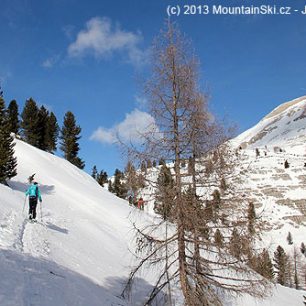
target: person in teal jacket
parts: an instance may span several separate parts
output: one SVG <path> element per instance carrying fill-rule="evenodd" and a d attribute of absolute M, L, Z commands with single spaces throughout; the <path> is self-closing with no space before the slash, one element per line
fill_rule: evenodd
<path fill-rule="evenodd" d="M 40 190 L 37 182 L 33 182 L 26 192 L 26 196 L 29 196 L 29 219 L 36 219 L 36 209 L 38 200 L 38 198 L 41 203 L 42 201 L 42 199 Z"/>

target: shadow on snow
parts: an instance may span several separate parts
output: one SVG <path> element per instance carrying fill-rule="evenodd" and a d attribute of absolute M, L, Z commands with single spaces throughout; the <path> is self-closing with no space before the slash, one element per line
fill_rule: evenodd
<path fill-rule="evenodd" d="M 29 187 L 30 185 L 31 184 L 18 181 L 9 181 L 8 185 L 14 190 L 22 192 L 24 192 L 24 194 Z M 53 185 L 40 185 L 39 183 L 39 187 L 42 194 L 53 194 L 55 189 L 55 186 Z"/>
<path fill-rule="evenodd" d="M 51 223 L 52 222 L 47 222 L 46 225 L 49 229 L 56 231 L 57 231 L 64 234 L 68 234 L 69 231 L 67 229 L 63 228 L 60 227 L 56 225 Z"/>
<path fill-rule="evenodd" d="M 69 305 L 88 306 L 139 306 L 144 304 L 148 292 L 152 290 L 152 285 L 148 284 L 144 279 L 138 278 L 135 281 L 135 289 L 128 299 L 124 299 L 120 297 L 126 278 L 116 277 L 108 277 L 104 282 L 104 286 L 99 285 L 90 279 L 84 276 L 46 259 L 34 257 L 28 254 L 19 253 L 15 251 L 0 249 L 0 269 L 1 273 L 0 284 L 0 306 L 20 306 L 25 305 L 50 306 L 65 306 Z M 163 303 L 159 303 L 154 305 L 163 305 Z"/>

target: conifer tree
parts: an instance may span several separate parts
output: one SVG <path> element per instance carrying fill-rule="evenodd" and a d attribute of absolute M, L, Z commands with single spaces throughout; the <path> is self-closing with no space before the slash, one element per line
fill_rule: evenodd
<path fill-rule="evenodd" d="M 294 281 L 295 289 L 298 290 L 300 286 L 298 271 L 298 253 L 296 249 L 294 248 L 293 260 L 294 266 Z"/>
<path fill-rule="evenodd" d="M 302 241 L 300 248 L 301 253 L 306 256 L 306 248 L 304 243 Z"/>
<path fill-rule="evenodd" d="M 256 150 L 256 158 L 260 156 L 260 152 L 258 148 L 256 148 L 255 152 Z"/>
<path fill-rule="evenodd" d="M 222 247 L 224 242 L 224 238 L 220 230 L 218 228 L 215 232 L 214 237 L 215 243 L 218 247 Z"/>
<path fill-rule="evenodd" d="M 118 169 L 116 169 L 114 175 L 114 182 L 112 188 L 113 186 L 113 190 L 116 195 L 121 198 L 126 198 L 127 193 L 127 189 L 126 186 L 123 181 L 124 176 L 122 172 Z"/>
<path fill-rule="evenodd" d="M 255 270 L 264 277 L 271 281 L 273 280 L 274 276 L 274 274 L 273 265 L 268 252 L 265 248 L 262 252 L 259 256 L 257 260 L 257 267 L 259 267 Z"/>
<path fill-rule="evenodd" d="M 248 228 L 250 235 L 253 235 L 255 231 L 254 225 L 256 216 L 255 207 L 253 203 L 254 202 L 249 202 L 248 213 Z"/>
<path fill-rule="evenodd" d="M 78 141 L 81 137 L 80 135 L 81 131 L 81 127 L 76 124 L 75 116 L 72 112 L 68 111 L 64 117 L 64 121 L 63 126 L 61 130 L 61 147 L 60 147 L 64 154 L 65 159 L 66 159 L 73 164 L 79 168 L 83 169 L 85 165 L 84 161 L 79 157 L 78 158 L 78 153 L 80 149 Z"/>
<path fill-rule="evenodd" d="M 170 169 L 164 164 L 163 164 L 160 170 L 157 181 L 156 188 L 154 208 L 154 211 L 162 216 L 164 220 L 168 219 L 171 215 L 171 210 L 173 203 L 174 195 L 175 197 L 173 190 L 174 182 L 171 173 Z"/>
<path fill-rule="evenodd" d="M 96 179 L 99 185 L 101 185 L 103 188 L 105 183 L 106 184 L 108 181 L 108 175 L 106 171 L 101 170 L 99 174 L 97 174 L 97 179 Z"/>
<path fill-rule="evenodd" d="M 291 232 L 288 232 L 287 239 L 288 244 L 291 245 L 293 244 L 293 241 Z"/>
<path fill-rule="evenodd" d="M 96 165 L 93 166 L 91 177 L 92 176 L 96 181 L 97 179 L 97 177 L 98 173 Z"/>
<path fill-rule="evenodd" d="M 23 137 L 25 141 L 31 145 L 38 147 L 39 145 L 40 132 L 39 125 L 39 110 L 35 101 L 31 98 L 26 101 L 23 111 L 21 115 L 22 119 L 21 125 L 23 132 Z"/>
<path fill-rule="evenodd" d="M 242 253 L 242 249 L 241 238 L 236 228 L 234 228 L 231 235 L 230 240 L 230 251 L 232 255 L 238 259 L 239 259 Z"/>
<path fill-rule="evenodd" d="M 49 117 L 49 113 L 47 109 L 42 105 L 39 110 L 38 113 L 37 131 L 38 141 L 36 146 L 40 149 L 46 151 L 48 147 L 47 138 L 47 124 Z"/>
<path fill-rule="evenodd" d="M 147 174 L 147 166 L 145 161 L 142 161 L 141 164 L 141 172 L 143 172 L 143 173 Z"/>
<path fill-rule="evenodd" d="M 114 193 L 114 190 L 113 185 L 111 180 L 109 180 L 108 183 L 108 191 L 112 193 Z"/>
<path fill-rule="evenodd" d="M 216 191 L 215 189 L 212 195 L 213 196 L 212 203 L 214 209 L 218 209 L 220 208 L 221 200 L 221 196 L 219 190 L 216 189 Z"/>
<path fill-rule="evenodd" d="M 286 273 L 287 273 L 286 269 L 288 265 L 288 259 L 286 254 L 283 248 L 279 245 L 274 253 L 274 259 L 273 257 L 274 265 L 274 266 L 276 270 L 277 278 L 277 282 L 282 285 L 285 285 L 286 277 Z"/>
<path fill-rule="evenodd" d="M 17 160 L 14 156 L 14 147 L 15 145 L 13 136 L 11 136 L 9 129 L 9 124 L 7 119 L 4 100 L 2 96 L 2 92 L 0 87 L 0 93 L 1 91 L 0 98 L 0 183 L 5 184 L 7 179 L 11 179 L 12 177 L 16 176 L 17 172 L 16 168 L 17 166 Z"/>
<path fill-rule="evenodd" d="M 55 153 L 53 152 L 57 150 L 57 143 L 59 132 L 59 128 L 55 114 L 52 112 L 51 112 L 48 117 L 46 123 L 46 131 L 45 136 L 46 150 L 50 153 Z"/>
<path fill-rule="evenodd" d="M 149 158 L 147 161 L 147 169 L 153 168 L 152 167 L 152 162 Z"/>
<path fill-rule="evenodd" d="M 290 164 L 289 164 L 288 160 L 285 160 L 284 165 L 285 168 L 289 168 Z"/>
<path fill-rule="evenodd" d="M 132 162 L 130 161 L 129 160 L 125 168 L 125 179 L 126 189 L 135 196 L 137 195 L 138 191 L 139 187 L 140 188 L 138 180 L 138 176 L 135 168 Z M 145 170 L 146 172 L 146 169 L 143 169 L 143 165 L 145 168 L 145 163 L 142 163 L 141 166 L 141 170 Z"/>
<path fill-rule="evenodd" d="M 10 132 L 16 134 L 16 136 L 19 132 L 20 124 L 19 118 L 18 105 L 16 101 L 17 100 L 12 100 L 9 104 L 7 109 L 8 123 L 8 128 Z"/>

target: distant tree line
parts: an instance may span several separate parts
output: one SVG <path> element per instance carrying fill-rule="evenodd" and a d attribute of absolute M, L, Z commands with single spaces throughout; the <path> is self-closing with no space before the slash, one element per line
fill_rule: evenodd
<path fill-rule="evenodd" d="M 11 135 L 10 130 L 12 126 L 12 121 L 11 123 L 10 117 L 13 112 L 10 108 L 6 109 L 5 104 L 3 97 L 3 92 L 0 86 L 0 184 L 7 184 L 7 180 L 8 180 L 17 175 L 17 160 L 14 154 L 14 137 Z"/>
<path fill-rule="evenodd" d="M 19 108 L 16 100 L 12 100 L 6 109 L 3 97 L 3 92 L 0 90 L 0 155 L 0 184 L 16 175 L 17 160 L 14 156 L 14 134 L 19 138 L 33 146 L 50 153 L 53 154 L 58 150 L 58 141 L 60 145 L 59 149 L 63 152 L 65 159 L 81 169 L 85 166 L 84 162 L 78 155 L 80 149 L 79 144 L 81 128 L 76 122 L 75 116 L 71 111 L 67 111 L 64 117 L 62 128 L 59 127 L 57 119 L 54 112 L 47 110 L 43 105 L 39 107 L 32 97 L 27 100 L 20 115 Z"/>
<path fill-rule="evenodd" d="M 94 165 L 91 176 L 97 181 L 100 186 L 104 187 L 105 184 L 108 183 L 108 176 L 107 172 L 103 170 L 99 171 L 98 172 L 97 167 L 98 166 Z"/>

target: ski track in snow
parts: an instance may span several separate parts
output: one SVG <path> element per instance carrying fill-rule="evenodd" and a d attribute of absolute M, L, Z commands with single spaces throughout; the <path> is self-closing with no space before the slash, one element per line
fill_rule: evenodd
<path fill-rule="evenodd" d="M 46 224 L 38 220 L 35 224 L 26 219 L 17 218 L 17 214 L 13 211 L 11 211 L 1 220 L 0 231 L 0 245 L 7 249 L 11 249 L 26 255 L 29 255 L 33 257 L 38 257 L 47 258 L 50 252 L 50 248 L 48 240 L 48 230 Z M 45 268 L 40 261 L 23 261 L 21 263 L 23 274 L 23 289 L 22 300 L 20 306 L 40 306 L 45 305 L 42 296 L 46 297 L 49 293 L 47 291 L 45 286 L 41 284 L 41 279 L 40 274 L 44 273 Z M 66 278 L 50 270 L 50 276 Z M 45 223 L 51 220 L 50 218 L 45 219 Z"/>
<path fill-rule="evenodd" d="M 22 224 L 21 233 L 21 244 L 23 247 L 22 252 L 31 254 L 34 257 L 47 257 L 49 252 L 49 247 L 48 242 L 46 239 L 46 233 L 47 231 L 46 226 L 41 223 L 32 223 L 26 219 Z M 24 277 L 25 282 L 24 295 L 25 306 L 39 306 L 43 304 L 41 297 L 49 293 L 45 292 L 42 292 L 44 287 L 42 286 L 37 277 L 37 271 L 42 271 L 43 269 L 41 265 L 38 261 L 34 261 L 36 262 L 31 262 L 30 266 L 24 267 L 25 270 Z"/>

